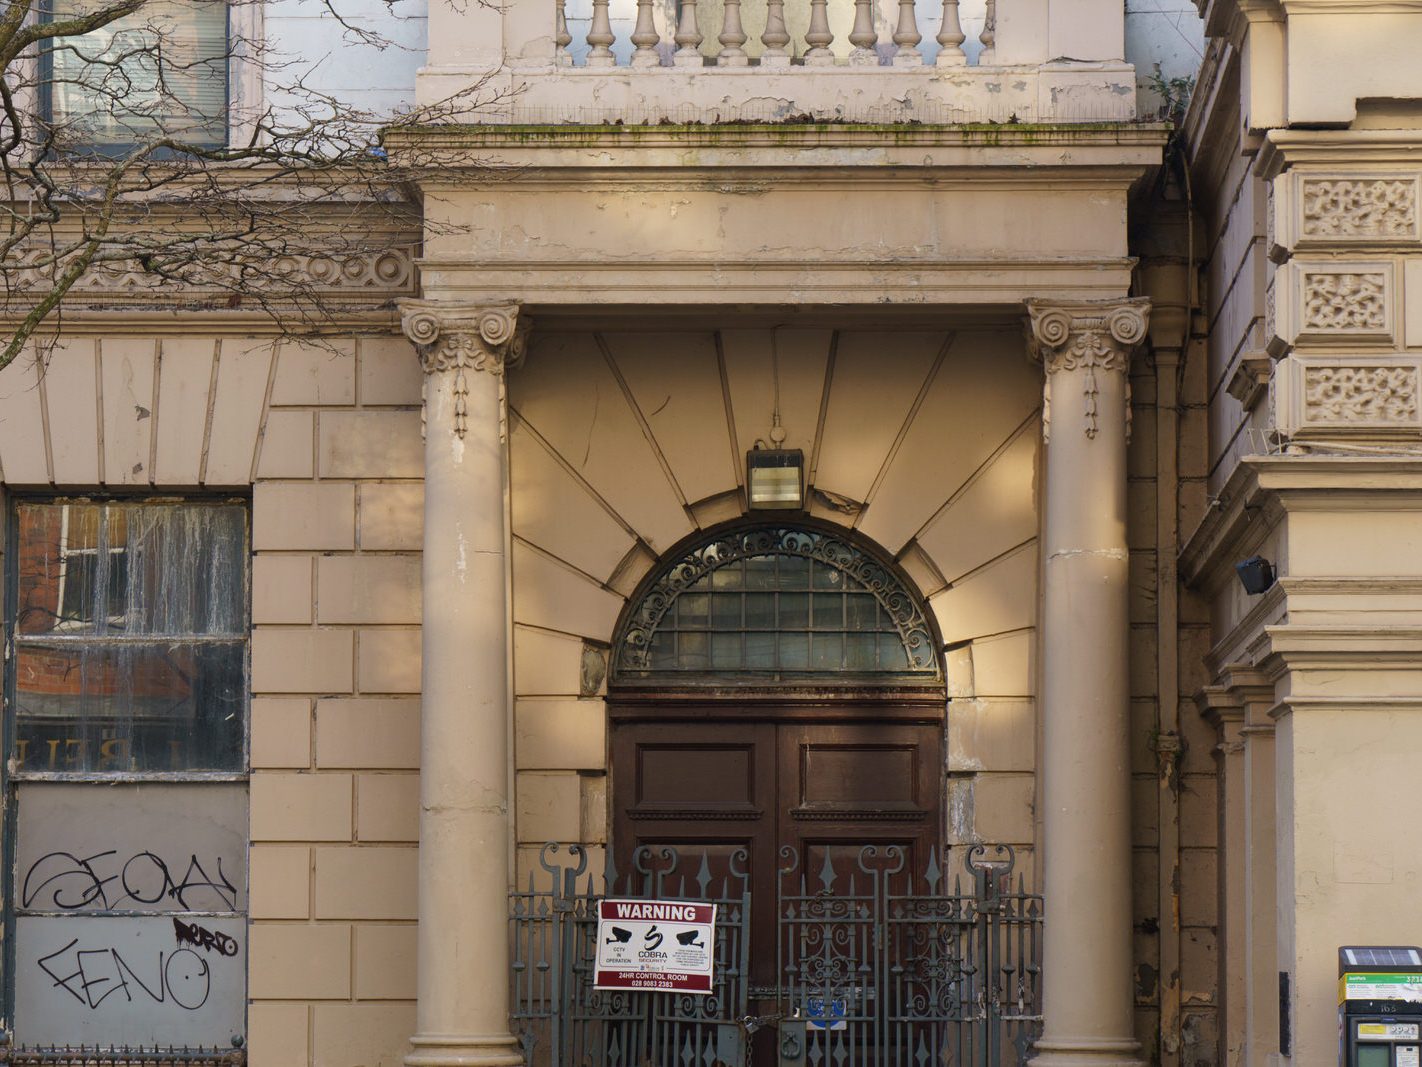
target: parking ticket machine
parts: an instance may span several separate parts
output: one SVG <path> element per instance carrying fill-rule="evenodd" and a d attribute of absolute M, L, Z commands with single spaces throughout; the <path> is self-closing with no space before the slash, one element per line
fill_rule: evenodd
<path fill-rule="evenodd" d="M 1406 946 L 1347 946 L 1339 949 L 1339 992 L 1340 1058 L 1342 1067 L 1422 1067 L 1422 948 Z"/>

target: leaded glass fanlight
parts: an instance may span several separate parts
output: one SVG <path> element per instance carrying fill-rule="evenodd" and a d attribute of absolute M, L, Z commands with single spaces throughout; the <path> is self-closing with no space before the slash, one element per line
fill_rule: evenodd
<path fill-rule="evenodd" d="M 843 537 L 817 528 L 782 526 L 727 531 L 691 547 L 648 579 L 626 616 L 616 648 L 614 682 L 680 684 L 699 676 L 709 681 L 772 684 L 855 680 L 934 684 L 941 676 L 933 632 L 920 600 L 891 567 Z"/>

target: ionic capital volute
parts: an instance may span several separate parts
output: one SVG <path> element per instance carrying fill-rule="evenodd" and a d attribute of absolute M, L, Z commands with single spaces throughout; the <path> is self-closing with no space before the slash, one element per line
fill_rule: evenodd
<path fill-rule="evenodd" d="M 1094 439 L 1098 430 L 1097 400 L 1099 392 L 1098 374 L 1118 374 L 1126 378 L 1132 353 L 1146 336 L 1150 310 L 1150 299 L 1141 297 L 1102 301 L 1063 301 L 1027 299 L 1029 354 L 1043 365 L 1046 375 L 1044 394 L 1044 435 L 1049 440 L 1053 379 L 1067 372 L 1083 370 L 1081 386 L 1085 404 L 1085 435 Z M 1129 420 L 1129 380 L 1124 385 L 1126 399 L 1125 418 Z"/>
<path fill-rule="evenodd" d="M 521 317 L 519 305 L 460 306 L 429 301 L 403 300 L 400 305 L 403 332 L 416 345 L 425 374 L 462 369 L 485 370 L 497 375 L 521 362 L 526 346 L 528 320 Z"/>
<path fill-rule="evenodd" d="M 467 431 L 468 384 L 465 372 L 485 372 L 500 378 L 506 369 L 518 366 L 524 358 L 529 330 L 529 321 L 515 304 L 471 306 L 419 300 L 404 300 L 399 303 L 403 332 L 415 345 L 426 377 L 425 392 L 427 398 L 432 378 L 450 375 L 454 402 L 452 431 L 461 439 Z"/>

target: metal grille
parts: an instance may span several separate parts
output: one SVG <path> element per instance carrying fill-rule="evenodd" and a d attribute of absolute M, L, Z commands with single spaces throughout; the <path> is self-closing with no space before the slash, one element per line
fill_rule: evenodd
<path fill-rule="evenodd" d="M 774 946 L 750 943 L 752 903 L 744 852 L 734 853 L 730 865 L 680 855 L 668 847 L 638 849 L 634 870 L 622 876 L 609 868 L 598 893 L 583 850 L 574 847 L 569 865 L 555 863 L 558 846 L 548 845 L 539 859 L 544 873 L 511 898 L 513 1023 L 530 1067 L 778 1067 L 1009 1067 L 1024 1063 L 1040 1026 L 1042 898 L 1013 883 L 1014 852 L 1007 846 L 973 846 L 951 884 L 933 853 L 922 870 L 907 870 L 906 852 L 897 846 L 836 847 L 809 863 L 792 848 L 782 849 Z M 711 996 L 593 991 L 597 902 L 603 896 L 717 902 L 715 993 Z M 775 953 L 775 985 L 750 989 L 748 982 L 758 952 Z M 778 1029 L 774 1044 L 752 1044 L 748 1036 L 762 1026 Z M 750 1005 L 774 1010 L 755 1018 L 747 1013 Z"/>
<path fill-rule="evenodd" d="M 105 1067 L 186 1067 L 191 1064 L 206 1067 L 245 1067 L 246 1051 L 240 1048 L 108 1045 L 43 1047 L 21 1045 L 17 1046 L 0 1046 L 0 1063 L 28 1067 L 89 1067 L 96 1064 Z"/>
<path fill-rule="evenodd" d="M 529 1067 L 711 1067 L 742 1064 L 740 1023 L 747 1011 L 746 962 L 749 938 L 750 898 L 745 850 L 735 850 L 721 876 L 715 878 L 705 853 L 693 879 L 669 874 L 678 869 L 682 858 L 670 847 L 638 849 L 633 870 L 620 877 L 609 857 L 598 893 L 585 850 L 572 845 L 568 866 L 552 862 L 560 846 L 544 845 L 539 862 L 546 876 L 530 875 L 527 891 L 511 895 L 512 957 L 511 1018 Z M 714 990 L 709 996 L 594 989 L 598 901 L 605 896 L 706 901 L 717 904 Z"/>
<path fill-rule="evenodd" d="M 829 849 L 815 871 L 806 871 L 794 848 L 783 848 L 778 913 L 782 1010 L 804 1028 L 782 1025 L 781 1063 L 842 1067 L 926 1067 L 930 1065 L 1002 1065 L 1024 1063 L 1039 1022 L 1041 897 L 1026 893 L 1020 875 L 1014 892 L 1010 885 L 1015 856 L 1009 846 L 972 846 L 964 860 L 970 885 L 965 893 L 960 874 L 948 893 L 936 855 L 931 852 L 923 872 L 908 871 L 902 847 L 869 845 L 857 850 L 853 870 L 837 869 Z"/>
<path fill-rule="evenodd" d="M 641 593 L 616 644 L 615 675 L 619 684 L 634 684 L 672 677 L 684 682 L 688 675 L 755 678 L 759 682 L 854 676 L 920 682 L 939 679 L 937 645 L 919 600 L 892 568 L 840 537 L 814 529 L 771 527 L 724 533 L 692 548 L 664 568 Z"/>

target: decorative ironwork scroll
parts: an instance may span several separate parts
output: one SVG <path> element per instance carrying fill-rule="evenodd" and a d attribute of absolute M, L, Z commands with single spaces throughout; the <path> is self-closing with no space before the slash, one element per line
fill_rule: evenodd
<path fill-rule="evenodd" d="M 635 605 L 617 650 L 616 681 L 624 682 L 694 673 L 735 675 L 786 680 L 860 675 L 939 679 L 940 671 L 935 640 L 918 598 L 889 567 L 841 537 L 818 529 L 781 526 L 726 532 L 692 548 L 660 572 Z"/>

